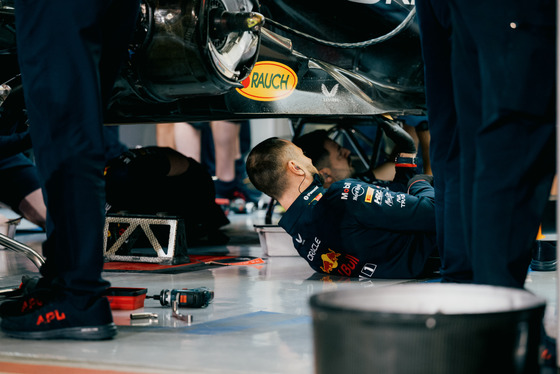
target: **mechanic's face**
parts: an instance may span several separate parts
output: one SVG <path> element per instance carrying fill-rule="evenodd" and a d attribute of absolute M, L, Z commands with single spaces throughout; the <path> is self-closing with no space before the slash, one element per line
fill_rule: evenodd
<path fill-rule="evenodd" d="M 354 170 L 351 165 L 350 156 L 351 151 L 347 149 L 342 147 L 334 141 L 329 139 L 325 141 L 324 148 L 328 151 L 329 155 L 329 161 L 331 172 L 331 177 L 336 181 L 348 178 L 352 175 Z"/>

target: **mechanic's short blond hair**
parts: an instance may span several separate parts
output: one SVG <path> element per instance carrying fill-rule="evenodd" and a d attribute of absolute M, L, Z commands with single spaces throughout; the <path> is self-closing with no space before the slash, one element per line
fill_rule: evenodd
<path fill-rule="evenodd" d="M 283 195 L 287 186 L 286 172 L 288 161 L 292 159 L 297 159 L 298 155 L 295 152 L 295 145 L 285 140 L 274 137 L 265 140 L 253 148 L 248 157 L 246 163 L 246 168 L 249 178 L 252 183 L 258 190 L 275 199 Z"/>

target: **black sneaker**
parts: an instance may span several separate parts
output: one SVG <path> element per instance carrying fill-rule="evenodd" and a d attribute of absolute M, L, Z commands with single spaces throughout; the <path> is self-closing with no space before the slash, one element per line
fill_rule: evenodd
<path fill-rule="evenodd" d="M 253 190 L 247 187 L 242 181 L 236 180 L 229 182 L 223 182 L 219 180 L 214 181 L 216 190 L 216 198 L 225 199 L 230 199 L 229 210 L 239 214 L 250 213 L 254 211 L 262 193 L 256 190 Z"/>
<path fill-rule="evenodd" d="M 239 190 L 233 192 L 230 205 L 230 209 L 234 212 L 238 214 L 242 214 L 249 213 L 253 212 L 255 208 L 255 202 L 249 201 L 246 194 Z"/>
<path fill-rule="evenodd" d="M 552 338 L 545 333 L 543 328 L 541 335 L 540 358 L 540 364 L 542 368 L 552 368 L 556 369 L 557 367 L 556 339 Z"/>
<path fill-rule="evenodd" d="M 554 242 L 544 241 L 540 240 L 536 240 L 533 246 L 532 251 L 532 260 L 530 266 L 533 271 L 555 271 L 557 265 L 556 246 Z"/>
<path fill-rule="evenodd" d="M 102 340 L 109 339 L 115 336 L 117 332 L 116 326 L 113 322 L 111 310 L 107 298 L 101 297 L 85 308 L 78 308 L 72 303 L 70 298 L 46 289 L 39 289 L 21 299 L 5 302 L 0 305 L 1 329 L 8 336 L 25 339 L 65 339 L 88 340 Z"/>

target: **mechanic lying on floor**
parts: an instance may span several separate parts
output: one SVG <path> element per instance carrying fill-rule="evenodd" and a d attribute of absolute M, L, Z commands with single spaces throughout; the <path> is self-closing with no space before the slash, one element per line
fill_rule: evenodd
<path fill-rule="evenodd" d="M 374 171 L 369 170 L 360 173 L 356 173 L 352 165 L 350 157 L 351 153 L 349 149 L 342 147 L 328 136 L 328 132 L 324 130 L 317 130 L 303 135 L 293 141 L 296 146 L 300 147 L 306 156 L 310 158 L 314 166 L 318 169 L 318 173 L 322 176 L 324 181 L 323 186 L 328 189 L 332 183 L 349 178 L 355 178 L 367 183 L 385 187 L 393 191 L 400 192 L 406 192 L 408 180 L 417 174 L 416 159 L 416 147 L 413 140 L 408 135 L 404 134 L 399 137 L 399 144 L 396 148 L 400 149 L 399 155 L 401 156 L 389 165 L 382 165 L 383 170 L 389 167 L 393 168 L 393 176 L 391 181 L 378 179 Z M 387 174 L 386 169 L 383 174 Z"/>
<path fill-rule="evenodd" d="M 432 275 L 439 267 L 435 236 L 434 190 L 430 183 L 431 176 L 416 175 L 407 182 L 408 193 L 394 191 L 353 179 L 346 179 L 333 183 L 328 190 L 323 187 L 323 180 L 309 158 L 304 155 L 301 149 L 287 140 L 271 138 L 260 143 L 251 151 L 246 162 L 249 178 L 257 189 L 278 201 L 286 211 L 279 223 L 291 236 L 298 252 L 317 272 L 356 277 L 361 276 L 373 278 L 418 278 Z"/>
<path fill-rule="evenodd" d="M 146 147 L 130 149 L 119 140 L 118 127 L 114 126 L 103 126 L 107 162 L 105 173 L 106 208 L 109 213 L 127 212 L 131 214 L 155 215 L 163 212 L 171 216 L 180 216 L 185 220 L 188 246 L 211 245 L 219 245 L 227 243 L 229 238 L 219 230 L 230 222 L 222 210 L 215 202 L 214 184 L 210 175 L 201 164 L 167 147 Z M 0 188 L 0 201 L 8 204 L 15 212 L 20 213 L 28 220 L 44 228 L 46 217 L 46 208 L 40 188 L 36 165 L 20 152 L 32 148 L 27 133 L 23 134 L 18 133 L 13 135 L 0 135 L 0 177 L 6 177 L 5 182 Z"/>

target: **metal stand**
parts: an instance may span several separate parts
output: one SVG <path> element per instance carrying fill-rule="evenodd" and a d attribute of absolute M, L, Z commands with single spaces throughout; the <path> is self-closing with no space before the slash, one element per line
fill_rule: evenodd
<path fill-rule="evenodd" d="M 24 255 L 36 265 L 39 270 L 45 261 L 41 255 L 31 248 L 3 234 L 0 234 L 0 245 L 4 246 L 7 249 Z"/>
<path fill-rule="evenodd" d="M 104 234 L 104 257 L 106 261 L 141 262 L 163 264 L 180 264 L 189 262 L 187 251 L 186 234 L 184 220 L 178 217 L 139 215 L 108 214 L 105 221 Z"/>

